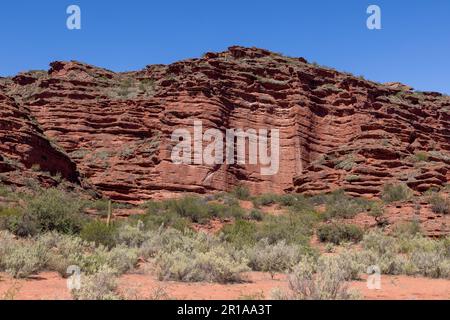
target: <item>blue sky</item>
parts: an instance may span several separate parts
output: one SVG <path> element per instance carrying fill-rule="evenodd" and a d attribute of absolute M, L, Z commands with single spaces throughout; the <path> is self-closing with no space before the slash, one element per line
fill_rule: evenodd
<path fill-rule="evenodd" d="M 56 0 L 52 1 L 17 0 L 0 2 L 0 75 L 5 76 L 31 69 L 47 69 L 49 62 L 56 60 L 78 60 L 117 71 L 136 70 L 155 63 L 169 63 L 179 60 L 199 56 L 208 51 L 222 51 L 231 45 L 257 46 L 292 56 L 302 56 L 312 61 L 381 82 L 400 81 L 421 90 L 429 90 L 450 93 L 450 1 L 446 0 L 342 0 L 308 0 L 229 0 L 225 1 L 203 0 L 130 0 L 126 1 L 88 0 Z M 80 5 L 82 12 L 82 30 L 71 31 L 66 28 L 66 8 L 72 4 Z M 380 5 L 382 12 L 382 30 L 371 31 L 366 28 L 366 9 L 371 4 Z"/>

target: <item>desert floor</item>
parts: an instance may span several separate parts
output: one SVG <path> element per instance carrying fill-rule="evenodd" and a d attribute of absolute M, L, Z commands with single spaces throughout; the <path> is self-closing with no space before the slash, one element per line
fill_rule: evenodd
<path fill-rule="evenodd" d="M 270 275 L 265 273 L 253 272 L 245 274 L 248 282 L 233 284 L 199 283 L 187 283 L 168 281 L 158 281 L 154 276 L 138 272 L 133 274 L 127 274 L 120 277 L 119 286 L 121 293 L 128 299 L 152 299 L 203 300 L 219 299 L 224 300 L 247 299 L 270 299 L 272 290 L 278 288 L 285 289 L 289 286 L 286 276 L 279 274 L 272 279 Z M 391 300 L 406 299 L 424 299 L 428 300 L 439 299 L 450 299 L 450 281 L 442 279 L 432 279 L 419 277 L 397 276 L 382 276 L 381 290 L 368 290 L 365 279 L 350 282 L 349 286 L 359 291 L 365 299 L 387 299 Z M 45 272 L 28 279 L 16 280 L 5 274 L 0 274 L 0 295 L 3 299 L 10 298 L 18 300 L 66 300 L 71 299 L 71 295 L 66 286 L 66 280 L 53 272 Z"/>

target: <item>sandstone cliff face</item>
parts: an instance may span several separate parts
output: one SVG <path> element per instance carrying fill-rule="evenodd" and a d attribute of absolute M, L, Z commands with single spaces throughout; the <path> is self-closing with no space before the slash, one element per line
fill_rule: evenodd
<path fill-rule="evenodd" d="M 25 73 L 3 81 L 2 110 L 2 121 L 15 121 L 23 116 L 6 110 L 13 108 L 30 111 L 45 135 L 64 149 L 70 159 L 59 153 L 48 154 L 47 168 L 74 179 L 78 170 L 84 180 L 94 185 L 105 195 L 117 200 L 134 202 L 184 191 L 202 193 L 230 189 L 241 182 L 256 193 L 292 191 L 306 193 L 316 193 L 342 188 L 355 195 L 377 196 L 386 182 L 403 181 L 416 191 L 424 191 L 434 186 L 442 186 L 450 180 L 450 98 L 436 93 L 418 93 L 400 84 L 378 84 L 330 69 L 309 64 L 303 58 L 290 58 L 253 48 L 232 47 L 224 53 L 207 53 L 203 58 L 186 60 L 169 65 L 154 65 L 137 72 L 117 73 L 76 62 L 54 62 L 49 71 Z M 196 119 L 203 122 L 203 130 L 214 128 L 224 131 L 229 128 L 256 129 L 278 128 L 280 132 L 280 166 L 278 174 L 271 176 L 260 175 L 260 165 L 176 165 L 170 158 L 173 145 L 169 137 L 176 128 L 191 129 Z M 27 167 L 42 155 L 24 157 L 3 146 L 2 153 L 15 154 Z M 42 141 L 27 143 L 42 153 L 53 149 L 39 146 Z M 2 146 L 8 137 L 2 128 Z M 14 129 L 13 138 L 19 136 L 20 130 Z"/>
<path fill-rule="evenodd" d="M 2 182 L 20 186 L 27 183 L 26 178 L 37 179 L 44 183 L 51 184 L 55 182 L 51 175 L 56 176 L 60 173 L 62 178 L 74 183 L 79 183 L 76 165 L 58 146 L 47 139 L 40 127 L 27 108 L 19 105 L 12 99 L 0 92 L 0 170 Z M 47 172 L 47 176 L 40 173 Z"/>

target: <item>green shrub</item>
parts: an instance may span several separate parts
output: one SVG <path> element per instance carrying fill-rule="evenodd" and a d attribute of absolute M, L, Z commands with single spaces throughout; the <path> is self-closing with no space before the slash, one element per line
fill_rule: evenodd
<path fill-rule="evenodd" d="M 325 248 L 325 252 L 328 253 L 334 253 L 336 250 L 336 246 L 332 243 L 326 243 Z"/>
<path fill-rule="evenodd" d="M 386 184 L 383 189 L 382 194 L 382 199 L 387 203 L 406 200 L 412 197 L 412 190 L 407 187 L 406 185 L 402 184 Z"/>
<path fill-rule="evenodd" d="M 320 226 L 317 231 L 318 238 L 322 242 L 330 242 L 335 244 L 339 244 L 343 242 L 347 242 L 351 241 L 354 242 L 358 242 L 362 240 L 363 236 L 363 231 L 359 226 L 348 224 L 344 224 L 334 223 Z"/>
<path fill-rule="evenodd" d="M 40 235 L 36 238 L 36 242 L 43 246 L 49 253 L 47 262 L 45 268 L 50 271 L 56 271 L 63 277 L 68 277 L 67 268 L 72 265 L 81 265 L 82 257 L 94 249 L 93 245 L 85 242 L 80 238 L 72 235 L 65 235 L 54 232 Z"/>
<path fill-rule="evenodd" d="M 226 240 L 234 245 L 239 248 L 241 248 L 247 245 L 252 245 L 256 243 L 256 224 L 247 221 L 241 220 L 237 220 L 234 224 L 226 225 L 222 228 L 222 232 Z"/>
<path fill-rule="evenodd" d="M 0 230 L 7 230 L 21 237 L 24 237 L 36 234 L 37 232 L 37 227 L 36 220 L 32 216 L 23 214 L 22 208 L 0 208 Z"/>
<path fill-rule="evenodd" d="M 109 202 L 109 200 L 105 199 L 100 199 L 95 201 L 94 201 L 89 204 L 89 207 L 95 210 L 97 210 L 99 215 L 103 216 L 107 216 L 108 212 Z"/>
<path fill-rule="evenodd" d="M 309 202 L 314 206 L 326 205 L 327 203 L 333 195 L 335 193 L 328 194 L 323 193 L 312 196 L 311 195 L 308 199 Z"/>
<path fill-rule="evenodd" d="M 295 213 L 293 212 L 288 215 L 278 216 L 266 216 L 263 221 L 257 224 L 248 221 L 238 220 L 234 224 L 224 226 L 222 232 L 226 240 L 239 248 L 246 246 L 251 246 L 260 240 L 267 239 L 271 245 L 283 240 L 288 244 L 298 244 L 304 246 L 308 245 L 310 236 L 312 235 L 312 227 L 315 223 L 317 219 L 315 212 L 301 212 Z"/>
<path fill-rule="evenodd" d="M 176 213 L 179 217 L 189 218 L 193 222 L 203 223 L 205 220 L 209 218 L 204 201 L 203 203 L 200 198 L 196 197 L 187 196 L 178 200 L 169 200 L 167 203 L 167 208 L 168 210 Z"/>
<path fill-rule="evenodd" d="M 186 240 L 185 234 L 178 230 L 170 228 L 166 229 L 160 228 L 160 229 L 148 235 L 148 239 L 140 246 L 139 251 L 140 256 L 147 258 L 154 258 L 159 252 L 163 251 L 167 251 L 171 252 L 181 247 L 185 244 Z"/>
<path fill-rule="evenodd" d="M 102 245 L 96 247 L 94 243 L 87 242 L 78 237 L 69 235 L 63 235 L 54 232 L 41 235 L 35 241 L 43 246 L 50 254 L 46 267 L 50 270 L 59 272 L 62 276 L 66 275 L 67 266 L 74 265 L 79 266 L 82 272 L 88 274 L 93 274 L 99 271 L 102 267 L 107 266 L 117 274 L 123 273 L 131 269 L 136 265 L 138 258 L 138 248 L 129 247 L 123 244 L 110 249 Z"/>
<path fill-rule="evenodd" d="M 48 258 L 48 254 L 44 246 L 37 243 L 21 242 L 17 242 L 14 244 L 9 246 L 2 254 L 0 264 L 2 269 L 11 275 L 15 278 L 26 278 L 42 270 L 46 265 Z"/>
<path fill-rule="evenodd" d="M 396 275 L 405 274 L 409 273 L 405 271 L 409 268 L 408 265 L 408 258 L 393 251 L 389 247 L 383 255 L 377 255 L 373 252 L 363 252 L 362 255 L 367 266 L 375 265 L 379 267 L 382 274 Z"/>
<path fill-rule="evenodd" d="M 394 251 L 398 250 L 397 248 L 398 244 L 396 240 L 392 237 L 388 237 L 378 230 L 373 230 L 365 234 L 361 243 L 364 249 L 375 252 L 378 255 L 382 255 L 390 251 L 394 250 Z"/>
<path fill-rule="evenodd" d="M 241 218 L 245 215 L 245 211 L 237 204 L 233 205 L 229 205 L 217 203 L 207 203 L 206 205 L 206 209 L 208 213 L 208 217 L 221 218 L 221 219 L 228 218 L 233 218 L 237 219 Z"/>
<path fill-rule="evenodd" d="M 403 235 L 403 234 L 395 238 L 397 245 L 396 247 L 398 252 L 402 254 L 410 254 L 415 251 L 422 251 L 426 252 L 441 251 L 445 254 L 446 248 L 450 250 L 450 247 L 446 246 L 445 239 L 441 240 L 436 240 L 429 238 L 423 236 L 419 234 L 411 235 Z"/>
<path fill-rule="evenodd" d="M 429 160 L 429 156 L 427 152 L 419 151 L 421 152 L 416 152 L 414 156 L 414 160 L 417 162 L 427 162 Z"/>
<path fill-rule="evenodd" d="M 261 211 L 257 209 L 252 209 L 249 215 L 249 218 L 256 221 L 262 221 L 264 217 L 264 215 Z"/>
<path fill-rule="evenodd" d="M 334 260 L 333 263 L 336 263 L 343 272 L 343 276 L 344 280 L 348 281 L 355 280 L 360 280 L 360 276 L 362 273 L 366 273 L 368 265 L 365 256 L 356 250 L 344 249 L 338 255 L 323 257 L 321 258 L 324 259 Z"/>
<path fill-rule="evenodd" d="M 341 191 L 335 192 L 329 195 L 328 196 L 325 201 L 326 207 L 325 215 L 328 219 L 333 218 L 353 218 L 359 213 L 363 211 L 368 207 L 369 203 L 367 200 L 362 199 L 352 198 L 346 195 Z"/>
<path fill-rule="evenodd" d="M 0 270 L 4 271 L 5 269 L 4 259 L 10 252 L 14 250 L 15 246 L 15 240 L 14 235 L 7 231 L 4 231 L 0 230 Z"/>
<path fill-rule="evenodd" d="M 403 222 L 394 226 L 393 231 L 394 235 L 396 235 L 400 237 L 405 237 L 409 236 L 420 235 L 422 232 L 421 226 L 419 221 L 415 219 L 415 220 L 407 222 Z"/>
<path fill-rule="evenodd" d="M 2 180 L 0 178 L 0 197 L 4 197 L 9 198 L 13 193 L 10 188 L 6 186 L 1 183 Z"/>
<path fill-rule="evenodd" d="M 129 247 L 139 247 L 149 238 L 150 234 L 144 231 L 144 223 L 140 220 L 134 225 L 129 223 L 123 224 L 118 228 L 116 233 L 115 238 L 117 244 L 123 244 Z"/>
<path fill-rule="evenodd" d="M 335 169 L 339 169 L 349 171 L 354 167 L 355 167 L 356 163 L 352 154 L 346 158 L 340 161 L 335 165 Z"/>
<path fill-rule="evenodd" d="M 355 292 L 350 291 L 345 281 L 345 271 L 341 269 L 341 265 L 334 259 L 322 259 L 318 262 L 315 262 L 314 259 L 306 259 L 295 267 L 293 272 L 289 277 L 289 284 L 290 292 L 278 295 L 274 298 L 281 299 L 310 300 L 348 300 L 357 299 L 361 296 Z"/>
<path fill-rule="evenodd" d="M 222 242 L 215 237 L 202 233 L 197 234 L 192 234 L 178 235 L 178 239 L 173 242 L 170 238 L 168 243 L 159 252 L 156 257 L 156 263 L 158 276 L 162 280 L 173 280 L 194 282 L 203 281 L 226 283 L 240 281 L 241 279 L 240 273 L 249 270 L 247 266 L 247 262 L 242 252 L 238 251 Z"/>
<path fill-rule="evenodd" d="M 296 244 L 304 246 L 308 245 L 310 237 L 312 234 L 312 227 L 315 222 L 316 217 L 314 212 L 301 212 L 297 213 L 290 213 L 289 215 L 277 216 L 267 216 L 262 223 L 258 224 L 256 235 L 256 240 L 260 240 L 265 238 L 268 239 L 269 243 L 274 244 L 280 241 L 285 240 L 287 244 Z"/>
<path fill-rule="evenodd" d="M 22 210 L 18 208 L 6 208 L 0 207 L 0 219 L 6 219 L 10 217 L 16 217 L 22 215 Z"/>
<path fill-rule="evenodd" d="M 189 226 L 189 222 L 200 223 L 204 223 L 213 218 L 218 218 L 222 219 L 229 218 L 242 218 L 245 214 L 245 212 L 237 203 L 229 204 L 214 202 L 209 202 L 205 199 L 189 196 L 176 200 L 171 200 L 160 202 L 149 202 L 146 204 L 147 214 L 143 220 L 146 222 L 146 225 L 152 226 L 157 228 L 162 225 L 169 227 L 169 226 L 180 230 L 183 230 Z"/>
<path fill-rule="evenodd" d="M 212 196 L 210 200 L 214 200 L 223 201 L 221 202 L 225 205 L 232 206 L 239 206 L 239 202 L 237 198 L 231 193 L 220 192 Z"/>
<path fill-rule="evenodd" d="M 186 226 L 182 219 L 188 219 L 188 221 L 196 223 L 204 223 L 213 218 L 228 218 L 232 217 L 237 218 L 244 216 L 244 211 L 237 205 L 232 205 L 217 203 L 211 203 L 198 197 L 187 196 L 176 200 L 170 200 L 159 202 L 150 202 L 146 204 L 147 210 L 148 220 L 155 222 L 164 223 L 165 226 L 171 226 L 173 227 L 177 225 L 182 226 Z M 177 227 L 178 230 L 182 228 Z"/>
<path fill-rule="evenodd" d="M 345 180 L 348 182 L 354 182 L 362 180 L 360 179 L 362 178 L 358 175 L 349 175 L 347 176 L 346 176 Z"/>
<path fill-rule="evenodd" d="M 397 237 L 387 236 L 379 232 L 373 231 L 364 236 L 362 243 L 364 250 L 361 254 L 364 258 L 366 265 L 378 265 L 383 274 L 395 274 L 420 275 L 428 277 L 439 278 L 450 278 L 450 253 L 447 239 L 439 240 L 428 239 L 421 236 L 401 235 Z"/>
<path fill-rule="evenodd" d="M 248 271 L 245 260 L 237 260 L 223 247 L 219 246 L 203 252 L 196 250 L 189 251 L 178 249 L 173 252 L 165 252 L 160 254 L 157 258 L 157 272 L 160 280 L 171 280 L 191 282 L 198 282 L 202 281 L 223 283 L 238 282 L 242 280 L 240 273 Z"/>
<path fill-rule="evenodd" d="M 439 214 L 450 214 L 450 200 L 445 198 L 442 196 L 436 193 L 433 194 L 433 195 L 429 197 L 429 203 L 431 204 L 431 208 L 434 213 Z"/>
<path fill-rule="evenodd" d="M 443 278 L 450 279 L 450 258 L 445 256 L 444 252 L 435 250 L 431 252 L 422 251 L 413 251 L 410 257 L 410 263 L 413 267 L 411 268 L 412 272 L 410 271 L 411 274 L 418 274 L 426 277 L 437 278 Z"/>
<path fill-rule="evenodd" d="M 143 221 L 146 228 L 147 229 L 153 230 L 157 229 L 162 226 L 169 228 L 169 227 L 175 229 L 182 231 L 189 227 L 190 223 L 189 219 L 184 217 L 180 217 L 177 213 L 170 211 L 161 211 L 155 214 L 151 213 L 147 213 L 144 217 L 137 217 Z"/>
<path fill-rule="evenodd" d="M 48 189 L 40 191 L 42 192 L 30 200 L 27 205 L 26 214 L 35 219 L 38 232 L 45 232 L 54 230 L 63 233 L 74 234 L 80 232 L 85 220 L 83 214 L 83 210 L 85 203 L 73 195 L 69 194 L 57 189 Z"/>
<path fill-rule="evenodd" d="M 135 267 L 138 261 L 138 249 L 130 248 L 124 245 L 120 245 L 115 247 L 108 251 L 101 250 L 97 250 L 94 254 L 100 257 L 106 261 L 104 264 L 117 273 L 115 274 L 122 274 L 127 272 Z"/>
<path fill-rule="evenodd" d="M 25 237 L 32 236 L 38 233 L 38 227 L 37 223 L 36 218 L 28 214 L 22 214 L 12 215 L 5 219 L 3 223 L 7 230 L 11 232 L 20 237 Z"/>
<path fill-rule="evenodd" d="M 280 205 L 287 207 L 294 207 L 298 210 L 303 209 L 307 210 L 311 210 L 313 209 L 311 204 L 303 195 L 299 194 L 285 194 L 278 197 L 278 201 Z"/>
<path fill-rule="evenodd" d="M 298 194 L 286 194 L 282 195 L 272 194 L 264 194 L 253 198 L 252 202 L 256 208 L 263 206 L 268 206 L 274 204 L 279 204 L 284 207 L 294 207 L 298 209 L 312 210 L 312 207 L 308 200 L 302 195 Z"/>
<path fill-rule="evenodd" d="M 138 258 L 138 249 L 126 247 L 122 245 L 109 249 L 103 246 L 100 246 L 91 251 L 87 251 L 78 256 L 71 256 L 71 258 L 75 258 L 73 264 L 79 266 L 82 272 L 88 274 L 95 274 L 104 267 L 107 267 L 117 275 L 124 273 L 131 269 L 136 265 Z"/>
<path fill-rule="evenodd" d="M 256 208 L 263 206 L 268 206 L 277 203 L 279 200 L 279 195 L 273 194 L 264 194 L 254 198 L 252 202 Z"/>
<path fill-rule="evenodd" d="M 251 195 L 249 190 L 248 187 L 240 185 L 234 188 L 231 193 L 238 199 L 241 200 L 249 200 Z"/>
<path fill-rule="evenodd" d="M 116 238 L 117 230 L 115 226 L 113 225 L 108 226 L 107 224 L 101 221 L 94 220 L 84 225 L 81 231 L 80 236 L 82 239 L 88 242 L 92 242 L 98 245 L 103 245 L 110 248 L 116 244 Z"/>
<path fill-rule="evenodd" d="M 66 278 L 71 275 L 67 273 L 69 267 L 75 265 L 76 265 L 74 261 L 70 260 L 71 259 L 56 254 L 50 253 L 48 257 L 48 259 L 45 268 L 48 271 L 52 271 L 57 272 L 62 278 Z"/>
<path fill-rule="evenodd" d="M 72 294 L 75 300 L 118 300 L 121 298 L 117 293 L 117 282 L 116 277 L 114 271 L 107 267 L 102 267 L 98 272 L 89 276 L 83 276 L 81 279 L 81 288 L 78 290 L 73 290 Z"/>
<path fill-rule="evenodd" d="M 86 242 L 79 237 L 74 235 L 61 234 L 54 231 L 39 235 L 35 240 L 44 246 L 48 250 L 65 257 L 68 257 L 72 255 L 77 255 L 81 254 L 86 251 L 92 251 L 94 248 L 94 244 Z"/>
<path fill-rule="evenodd" d="M 378 225 L 379 226 L 383 226 L 387 224 L 388 224 L 388 222 L 384 215 L 385 214 L 384 207 L 381 203 L 377 202 L 374 202 L 369 208 L 369 210 L 368 215 L 374 218 Z"/>
<path fill-rule="evenodd" d="M 255 271 L 269 272 L 273 278 L 276 272 L 282 272 L 291 271 L 294 266 L 300 262 L 302 255 L 305 253 L 300 246 L 294 245 L 287 245 L 284 240 L 271 245 L 267 239 L 262 239 L 253 247 L 249 248 L 247 253 L 249 260 L 249 266 Z"/>

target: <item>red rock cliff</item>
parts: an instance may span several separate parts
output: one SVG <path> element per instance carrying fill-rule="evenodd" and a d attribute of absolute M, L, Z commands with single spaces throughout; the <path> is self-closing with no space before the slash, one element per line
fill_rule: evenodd
<path fill-rule="evenodd" d="M 4 100 L 14 99 L 36 119 L 46 136 L 64 149 L 70 156 L 65 168 L 57 155 L 48 158 L 53 171 L 62 171 L 66 176 L 75 177 L 70 161 L 74 161 L 83 178 L 93 184 L 106 195 L 118 200 L 137 201 L 174 192 L 188 191 L 202 193 L 229 189 L 239 183 L 245 183 L 254 193 L 291 191 L 314 193 L 343 188 L 348 192 L 359 195 L 378 195 L 385 182 L 402 181 L 417 191 L 424 191 L 433 186 L 443 186 L 450 178 L 450 98 L 437 93 L 419 93 L 401 84 L 379 84 L 345 73 L 307 63 L 303 58 L 291 58 L 254 48 L 231 47 L 224 53 L 207 53 L 202 59 L 191 59 L 168 65 L 154 65 L 137 72 L 118 73 L 76 62 L 54 62 L 47 73 L 38 72 L 26 73 L 3 81 Z M 259 165 L 175 165 L 170 157 L 173 144 L 169 138 L 176 128 L 192 128 L 195 119 L 203 121 L 204 130 L 215 127 L 223 132 L 228 128 L 258 129 L 280 128 L 280 173 L 272 176 L 261 176 Z M 7 117 L 21 118 L 19 114 Z"/>

